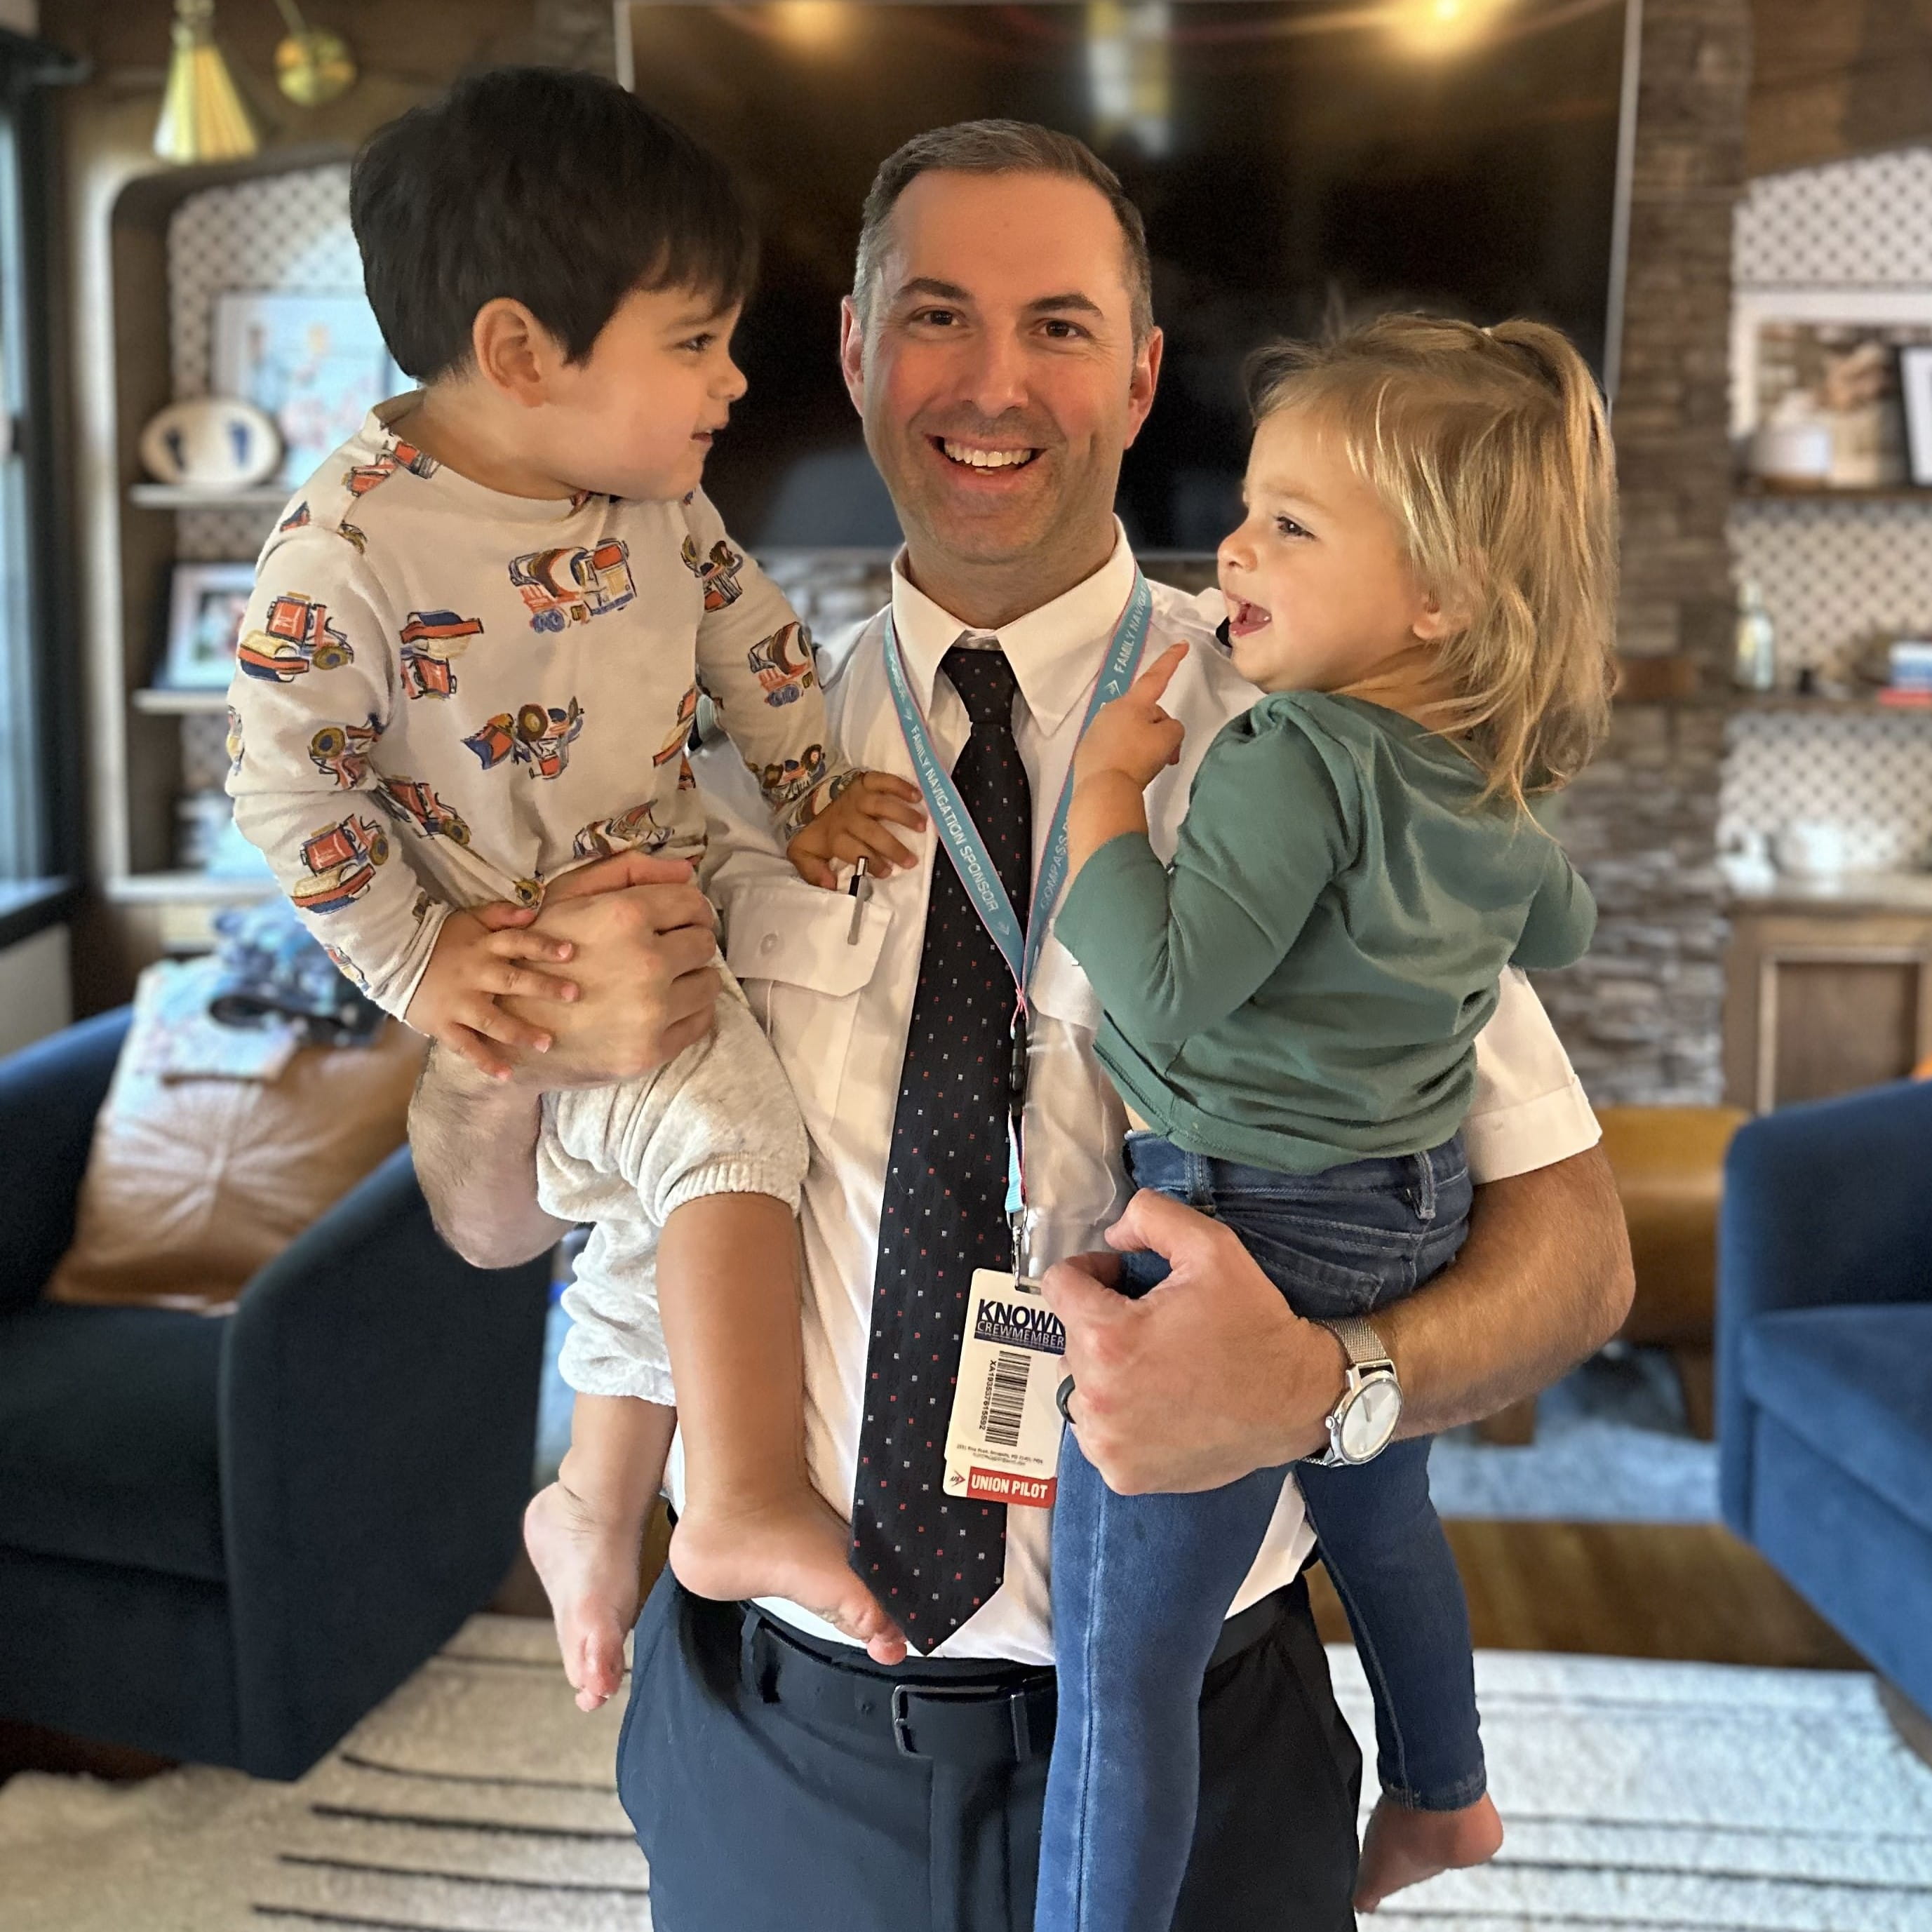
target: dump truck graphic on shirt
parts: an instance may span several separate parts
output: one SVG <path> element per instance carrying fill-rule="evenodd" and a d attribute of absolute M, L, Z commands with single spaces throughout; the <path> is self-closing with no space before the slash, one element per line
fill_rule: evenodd
<path fill-rule="evenodd" d="M 237 649 L 237 664 L 244 675 L 286 685 L 310 670 L 326 671 L 352 664 L 355 655 L 345 634 L 329 621 L 326 606 L 296 594 L 283 594 L 272 599 L 264 616 L 262 628 L 245 634 Z"/>
<path fill-rule="evenodd" d="M 680 700 L 674 724 L 661 747 L 653 755 L 652 765 L 660 767 L 686 751 L 696 716 L 699 694 L 698 686 L 694 682 Z"/>
<path fill-rule="evenodd" d="M 751 767 L 771 808 L 779 812 L 797 802 L 821 782 L 828 767 L 824 746 L 815 744 L 808 746 L 801 758 L 767 763 L 761 767 Z"/>
<path fill-rule="evenodd" d="M 566 546 L 530 553 L 513 560 L 508 567 L 510 581 L 518 589 L 530 614 L 532 628 L 553 634 L 627 606 L 634 598 L 635 587 L 628 561 L 628 546 L 622 539 L 609 538 L 590 548 Z"/>
<path fill-rule="evenodd" d="M 370 992 L 370 982 L 344 951 L 334 946 L 325 944 L 322 950 L 340 973 L 366 995 Z"/>
<path fill-rule="evenodd" d="M 462 742 L 477 755 L 484 771 L 509 760 L 526 766 L 532 778 L 556 778 L 567 767 L 568 747 L 582 730 L 584 714 L 574 697 L 566 709 L 533 704 L 494 716 Z"/>
<path fill-rule="evenodd" d="M 412 699 L 448 698 L 456 693 L 458 682 L 452 662 L 484 627 L 479 619 L 462 617 L 452 610 L 411 611 L 400 632 L 400 676 L 406 698 Z"/>
<path fill-rule="evenodd" d="M 308 749 L 310 760 L 322 774 L 331 777 L 339 788 L 350 789 L 360 784 L 368 772 L 368 752 L 380 734 L 380 727 L 372 716 L 365 726 L 332 723 L 321 727 L 311 737 Z"/>
<path fill-rule="evenodd" d="M 405 441 L 398 440 L 386 446 L 371 464 L 353 466 L 344 473 L 342 482 L 353 497 L 365 496 L 401 469 L 424 479 L 434 476 L 440 466 L 436 460 Z"/>
<path fill-rule="evenodd" d="M 722 538 L 713 543 L 708 554 L 700 554 L 694 538 L 687 535 L 680 552 L 685 564 L 698 579 L 703 590 L 703 608 L 708 612 L 722 610 L 742 596 L 742 587 L 739 578 L 745 565 L 743 557 Z"/>
<path fill-rule="evenodd" d="M 580 860 L 608 857 L 624 850 L 635 849 L 650 854 L 662 849 L 674 836 L 670 829 L 658 824 L 649 802 L 638 804 L 622 814 L 592 822 L 576 833 L 573 844 L 573 856 Z"/>
<path fill-rule="evenodd" d="M 458 845 L 467 847 L 472 835 L 466 823 L 460 814 L 442 801 L 428 783 L 405 777 L 386 777 L 380 782 L 376 795 L 378 802 L 395 818 L 410 823 L 426 838 L 446 837 Z"/>
<path fill-rule="evenodd" d="M 810 632 L 802 622 L 791 622 L 753 646 L 748 654 L 748 667 L 764 691 L 766 704 L 776 708 L 790 704 L 817 682 Z"/>
<path fill-rule="evenodd" d="M 298 910 L 324 915 L 342 910 L 363 896 L 373 884 L 376 869 L 389 857 L 388 835 L 380 827 L 354 814 L 310 836 L 301 848 L 302 860 L 313 877 L 298 882 L 291 896 Z"/>

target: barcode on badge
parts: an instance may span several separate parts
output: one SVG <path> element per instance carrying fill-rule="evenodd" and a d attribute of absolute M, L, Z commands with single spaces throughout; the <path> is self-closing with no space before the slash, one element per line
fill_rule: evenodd
<path fill-rule="evenodd" d="M 980 1430 L 986 1442 L 1009 1450 L 1016 1448 L 1019 1440 L 1031 1358 L 1024 1351 L 999 1351 L 994 1358 L 987 1381 L 980 1418 Z"/>

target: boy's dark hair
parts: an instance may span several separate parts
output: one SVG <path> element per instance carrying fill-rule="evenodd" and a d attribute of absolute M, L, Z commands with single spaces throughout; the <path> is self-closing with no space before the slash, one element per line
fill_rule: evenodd
<path fill-rule="evenodd" d="M 577 362 L 584 359 L 621 300 L 632 291 L 689 286 L 716 296 L 721 309 L 745 297 L 756 272 L 757 232 L 749 211 L 724 166 L 683 131 L 610 80 L 577 71 L 506 67 L 474 74 L 376 131 L 358 154 L 351 176 L 351 214 L 371 306 L 396 362 L 415 380 L 429 382 L 469 361 L 473 319 L 484 303 L 501 296 L 522 302 Z"/>

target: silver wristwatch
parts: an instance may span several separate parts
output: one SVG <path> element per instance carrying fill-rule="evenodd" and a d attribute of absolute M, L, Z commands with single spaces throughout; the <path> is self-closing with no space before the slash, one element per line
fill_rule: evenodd
<path fill-rule="evenodd" d="M 1346 1318 L 1321 1322 L 1340 1342 L 1348 1360 L 1343 1395 L 1325 1420 L 1330 1446 L 1326 1454 L 1310 1459 L 1324 1467 L 1351 1466 L 1366 1463 L 1382 1451 L 1393 1438 L 1402 1408 L 1402 1392 L 1394 1365 L 1376 1330 L 1364 1319 Z"/>

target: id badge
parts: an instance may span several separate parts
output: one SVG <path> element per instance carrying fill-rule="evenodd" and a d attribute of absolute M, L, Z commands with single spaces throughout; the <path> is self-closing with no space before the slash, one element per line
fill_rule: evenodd
<path fill-rule="evenodd" d="M 1054 1501 L 1064 1419 L 1056 1402 L 1065 1342 L 1064 1329 L 1034 1285 L 1003 1272 L 982 1269 L 973 1275 L 946 1452 L 946 1493 L 973 1500 L 1038 1508 L 1049 1508 Z"/>

